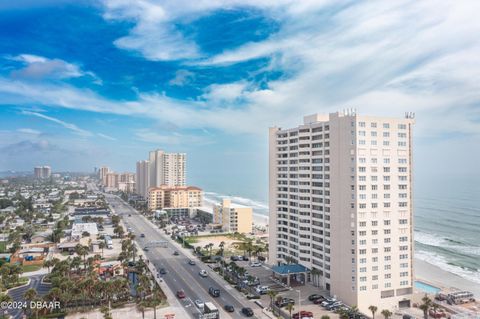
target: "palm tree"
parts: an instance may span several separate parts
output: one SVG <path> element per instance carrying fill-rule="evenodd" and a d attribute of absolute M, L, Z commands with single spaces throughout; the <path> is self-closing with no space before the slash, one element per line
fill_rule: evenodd
<path fill-rule="evenodd" d="M 385 319 L 389 319 L 393 314 L 392 312 L 386 309 L 385 309 L 381 311 L 381 313 L 384 317 Z"/>
<path fill-rule="evenodd" d="M 83 257 L 84 265 L 84 270 L 86 270 L 86 256 L 88 255 L 89 249 L 87 246 L 84 246 L 80 244 L 77 244 L 75 248 L 76 253 L 81 257 Z"/>
<path fill-rule="evenodd" d="M 223 259 L 224 255 L 224 249 L 225 243 L 226 242 L 222 241 L 219 243 L 220 253 L 220 254 Z"/>
<path fill-rule="evenodd" d="M 286 307 L 286 309 L 289 313 L 290 319 L 292 318 L 292 312 L 294 309 L 294 304 L 292 303 L 288 303 Z"/>
<path fill-rule="evenodd" d="M 32 301 L 37 297 L 37 292 L 35 289 L 31 288 L 24 293 L 24 298 L 28 305 Z M 27 308 L 24 309 L 24 310 L 27 314 L 27 312 L 31 312 L 31 309 Z"/>
<path fill-rule="evenodd" d="M 274 309 L 273 308 L 273 304 L 274 300 L 278 293 L 279 292 L 277 292 L 273 290 L 268 290 L 267 294 L 270 298 L 270 308 Z"/>
<path fill-rule="evenodd" d="M 378 309 L 376 306 L 372 305 L 371 305 L 367 308 L 371 311 L 372 315 L 372 319 L 375 319 L 375 314 Z"/>
<path fill-rule="evenodd" d="M 161 293 L 160 295 L 160 291 L 157 289 L 155 289 L 152 296 L 149 300 L 149 306 L 153 308 L 154 312 L 154 319 L 156 319 L 156 308 L 161 304 L 163 299 Z"/>
<path fill-rule="evenodd" d="M 323 317 L 322 315 L 320 319 L 329 319 L 331 318 L 327 315 L 323 315 Z"/>
<path fill-rule="evenodd" d="M 53 263 L 51 259 L 47 259 L 49 260 L 45 260 L 43 263 L 43 267 L 46 267 L 48 272 L 49 274 L 50 272 L 50 267 L 54 266 L 53 265 Z"/>
<path fill-rule="evenodd" d="M 105 246 L 106 246 L 104 241 L 101 241 L 99 244 L 99 248 L 101 249 L 102 253 L 101 257 L 102 257 L 103 259 L 104 251 Z"/>
<path fill-rule="evenodd" d="M 422 299 L 422 303 L 423 302 L 419 307 L 423 312 L 424 316 L 424 319 L 428 319 L 428 312 L 430 308 L 432 305 L 432 301 L 428 296 L 426 293 L 425 295 Z"/>

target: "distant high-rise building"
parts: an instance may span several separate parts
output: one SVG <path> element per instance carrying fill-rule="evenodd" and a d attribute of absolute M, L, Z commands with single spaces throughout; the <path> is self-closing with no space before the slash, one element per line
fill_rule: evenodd
<path fill-rule="evenodd" d="M 107 182 L 106 179 L 107 174 L 111 172 L 110 168 L 106 166 L 103 166 L 98 170 L 99 178 L 102 184 L 105 186 Z"/>
<path fill-rule="evenodd" d="M 303 125 L 289 129 L 271 128 L 269 148 L 269 205 L 270 211 L 269 232 L 269 262 L 273 264 L 295 263 L 303 265 L 311 275 L 305 278 L 350 305 L 357 305 L 362 313 L 369 313 L 368 306 L 374 305 L 381 309 L 393 310 L 410 306 L 413 286 L 413 264 L 412 142 L 413 115 L 409 114 L 403 119 L 361 116 L 352 111 L 321 115 L 305 116 Z"/>
<path fill-rule="evenodd" d="M 34 167 L 34 174 L 35 178 L 43 179 L 46 178 L 50 178 L 51 174 L 51 167 L 49 166 L 36 166 L 38 167 Z"/>
<path fill-rule="evenodd" d="M 162 150 L 156 150 L 149 153 L 149 187 L 158 187 L 162 185 L 173 186 L 186 186 L 186 153 L 167 153 Z"/>
<path fill-rule="evenodd" d="M 112 172 L 110 172 L 106 174 L 105 178 L 105 182 L 104 186 L 108 188 L 114 189 L 118 189 L 119 178 L 119 174 Z"/>
<path fill-rule="evenodd" d="M 148 196 L 148 189 L 150 184 L 149 165 L 149 161 L 138 161 L 136 164 L 136 193 L 140 195 L 145 198 L 149 197 Z"/>

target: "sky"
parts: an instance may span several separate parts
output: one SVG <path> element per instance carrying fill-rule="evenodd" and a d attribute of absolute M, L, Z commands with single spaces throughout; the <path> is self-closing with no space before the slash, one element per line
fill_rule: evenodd
<path fill-rule="evenodd" d="M 292 127 L 300 124 L 304 115 L 333 112 L 354 107 L 358 114 L 401 117 L 407 112 L 415 112 L 416 122 L 414 145 L 415 172 L 418 183 L 426 183 L 431 176 L 480 176 L 480 36 L 480 1 L 427 1 L 231 0 L 166 1 L 130 0 L 80 1 L 54 0 L 0 1 L 0 170 L 31 170 L 34 165 L 51 165 L 54 171 L 93 171 L 94 167 L 106 165 L 119 172 L 135 170 L 135 162 L 147 158 L 148 151 L 160 148 L 169 152 L 187 152 L 188 183 L 214 192 L 265 200 L 268 188 L 268 126 Z"/>

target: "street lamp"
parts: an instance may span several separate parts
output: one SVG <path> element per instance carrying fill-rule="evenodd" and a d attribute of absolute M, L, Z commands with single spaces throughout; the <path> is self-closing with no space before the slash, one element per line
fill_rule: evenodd
<path fill-rule="evenodd" d="M 298 291 L 298 295 L 299 301 L 298 306 L 299 318 L 301 318 L 301 309 L 300 311 L 301 303 L 301 290 L 296 290 L 297 293 Z"/>

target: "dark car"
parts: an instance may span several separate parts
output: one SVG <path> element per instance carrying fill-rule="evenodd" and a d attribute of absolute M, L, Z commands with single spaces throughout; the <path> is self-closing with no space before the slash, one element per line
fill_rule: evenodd
<path fill-rule="evenodd" d="M 278 300 L 275 302 L 278 307 L 283 307 L 288 305 L 289 304 L 295 304 L 295 300 L 294 300 L 290 298 L 283 298 L 279 300 Z"/>
<path fill-rule="evenodd" d="M 309 311 L 305 311 L 303 310 L 294 314 L 293 313 L 292 319 L 298 319 L 309 318 L 313 318 L 313 313 Z"/>
<path fill-rule="evenodd" d="M 131 214 L 128 214 L 128 217 L 131 217 Z"/>
<path fill-rule="evenodd" d="M 177 252 L 176 250 L 173 254 L 173 255 L 178 256 L 179 254 L 178 250 Z"/>
<path fill-rule="evenodd" d="M 249 261 L 249 257 L 245 256 L 242 256 L 242 260 L 245 261 Z"/>
<path fill-rule="evenodd" d="M 224 306 L 224 310 L 228 312 L 233 312 L 235 311 L 234 306 L 228 304 Z"/>
<path fill-rule="evenodd" d="M 162 267 L 159 271 L 160 275 L 161 273 L 162 275 L 167 273 L 167 271 L 163 268 Z"/>
<path fill-rule="evenodd" d="M 189 259 L 188 264 L 193 266 L 194 265 L 196 264 L 195 261 L 191 260 L 190 261 Z"/>
<path fill-rule="evenodd" d="M 253 310 L 252 309 L 248 307 L 245 307 L 241 309 L 242 314 L 243 314 L 248 317 L 252 317 L 254 314 Z"/>
<path fill-rule="evenodd" d="M 177 291 L 177 294 L 176 294 L 179 299 L 182 299 L 186 297 L 185 292 L 182 290 Z"/>
<path fill-rule="evenodd" d="M 324 297 L 321 298 L 313 300 L 313 303 L 316 304 L 320 304 L 326 300 Z"/>
<path fill-rule="evenodd" d="M 240 260 L 238 256 L 231 256 L 230 259 L 232 261 L 239 261 Z"/>
<path fill-rule="evenodd" d="M 220 290 L 218 288 L 210 287 L 209 290 L 209 294 L 214 297 L 219 297 L 220 295 Z"/>
<path fill-rule="evenodd" d="M 145 234 L 143 232 L 140 236 L 141 238 L 145 238 Z"/>
<path fill-rule="evenodd" d="M 314 301 L 320 299 L 325 300 L 325 298 L 321 295 L 317 294 L 313 294 L 309 296 L 308 299 L 310 301 Z"/>
<path fill-rule="evenodd" d="M 148 247 L 144 247 L 143 249 L 146 253 L 147 251 L 148 253 L 149 249 Z"/>

